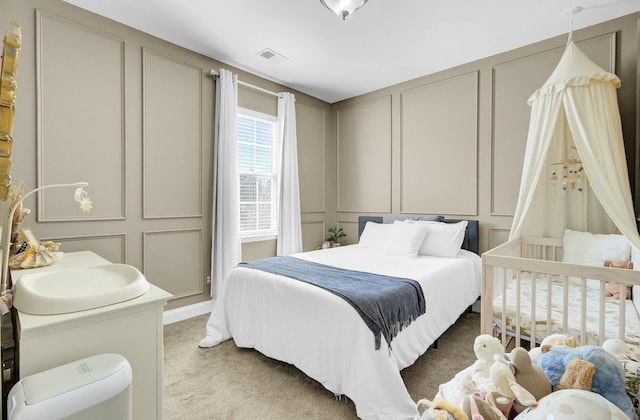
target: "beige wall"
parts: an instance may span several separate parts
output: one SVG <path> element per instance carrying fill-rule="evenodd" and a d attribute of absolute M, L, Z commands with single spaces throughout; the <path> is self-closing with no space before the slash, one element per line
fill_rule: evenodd
<path fill-rule="evenodd" d="M 35 211 L 26 222 L 40 238 L 61 241 L 65 251 L 90 249 L 112 261 L 132 264 L 143 270 L 150 281 L 178 296 L 168 305 L 168 309 L 209 299 L 209 288 L 211 218 L 213 81 L 207 70 L 225 67 L 237 72 L 241 80 L 274 91 L 289 89 L 56 0 L 9 0 L 2 3 L 2 17 L 23 24 L 23 44 L 18 71 L 17 107 L 14 127 L 13 182 L 24 180 L 26 190 L 51 182 L 89 181 L 95 209 L 90 215 L 79 213 L 71 197 L 72 191 L 50 190 L 37 201 L 28 198 L 25 205 Z M 319 246 L 331 225 L 345 227 L 347 244 L 357 241 L 357 215 L 366 214 L 435 213 L 480 220 L 482 251 L 506 240 L 516 199 L 529 114 L 526 99 L 545 79 L 559 58 L 567 38 L 560 37 L 330 105 L 296 91 L 303 241 L 305 251 Z M 631 178 L 636 178 L 638 15 L 632 15 L 574 33 L 574 38 L 603 67 L 617 71 L 624 83 L 619 93 Z M 276 98 L 241 86 L 239 97 L 240 106 L 275 115 Z M 243 259 L 250 260 L 275 255 L 275 241 L 243 243 Z"/>
<path fill-rule="evenodd" d="M 28 198 L 25 205 L 34 211 L 25 222 L 39 238 L 61 241 L 63 251 L 92 250 L 112 261 L 129 263 L 141 269 L 150 281 L 175 295 L 168 309 L 209 299 L 211 208 L 214 81 L 208 74 L 209 69 L 228 68 L 239 75 L 240 80 L 277 92 L 289 89 L 56 0 L 10 0 L 1 2 L 4 27 L 13 19 L 22 25 L 23 42 L 17 76 L 17 92 L 12 175 L 15 184 L 24 181 L 25 191 L 44 184 L 86 181 L 95 208 L 88 214 L 80 212 L 72 198 L 74 189 L 50 189 L 37 200 Z M 331 105 L 293 90 L 297 99 L 301 197 L 304 248 L 313 249 L 322 243 L 325 229 L 325 173 L 331 121 Z M 277 97 L 240 86 L 239 106 L 276 115 Z M 243 258 L 248 260 L 275 255 L 275 241 L 243 244 Z"/>
<path fill-rule="evenodd" d="M 561 57 L 567 38 L 562 36 L 343 101 L 332 105 L 336 115 L 337 178 L 335 185 L 337 192 L 336 221 L 348 233 L 347 242 L 357 241 L 357 216 L 363 213 L 380 214 L 436 214 L 480 220 L 481 252 L 507 240 L 517 199 L 530 113 L 527 99 L 549 76 Z M 630 178 L 636 191 L 636 149 L 638 130 L 638 13 L 575 32 L 573 38 L 582 50 L 604 69 L 616 72 L 622 81 L 619 98 Z"/>

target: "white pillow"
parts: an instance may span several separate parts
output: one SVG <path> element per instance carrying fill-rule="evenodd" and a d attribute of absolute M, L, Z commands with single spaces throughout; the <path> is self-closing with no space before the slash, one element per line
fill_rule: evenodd
<path fill-rule="evenodd" d="M 468 222 L 462 221 L 455 223 L 432 222 L 418 221 L 417 223 L 427 226 L 427 232 L 424 240 L 419 250 L 419 255 L 427 255 L 441 257 L 457 257 L 465 237 L 465 233 Z"/>
<path fill-rule="evenodd" d="M 388 224 L 376 223 L 368 220 L 359 240 L 359 246 L 384 250 L 387 244 L 393 228 L 393 224 Z"/>
<path fill-rule="evenodd" d="M 567 263 L 580 264 L 594 266 L 602 266 L 606 260 L 612 261 L 619 260 L 629 261 L 631 257 L 631 248 L 630 244 L 624 235 L 618 234 L 595 234 L 588 232 L 574 231 L 567 228 L 564 233 L 563 242 L 563 256 L 562 261 Z"/>
<path fill-rule="evenodd" d="M 410 257 L 418 257 L 418 252 L 427 232 L 427 228 L 426 225 L 417 223 L 413 224 L 397 221 L 389 225 L 392 226 L 391 234 L 384 250 L 394 254 Z"/>

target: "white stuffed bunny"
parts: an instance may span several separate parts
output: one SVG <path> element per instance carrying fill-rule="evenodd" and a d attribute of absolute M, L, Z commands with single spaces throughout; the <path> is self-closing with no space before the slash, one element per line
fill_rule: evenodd
<path fill-rule="evenodd" d="M 496 338 L 489 334 L 483 334 L 478 336 L 477 336 L 474 342 L 474 352 L 477 359 L 472 366 L 472 379 L 476 384 L 480 384 L 484 382 L 489 378 L 490 368 L 495 360 L 502 360 L 506 365 L 507 361 L 504 354 L 504 348 L 499 339 Z"/>
<path fill-rule="evenodd" d="M 490 373 L 489 377 L 491 382 L 495 387 L 495 389 L 499 395 L 505 397 L 511 401 L 516 401 L 522 406 L 527 407 L 537 405 L 537 400 L 534 396 L 517 382 L 514 374 L 508 365 L 498 360 L 490 366 Z"/>

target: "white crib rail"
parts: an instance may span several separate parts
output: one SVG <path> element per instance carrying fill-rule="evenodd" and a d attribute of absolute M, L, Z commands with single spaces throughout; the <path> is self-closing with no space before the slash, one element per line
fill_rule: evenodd
<path fill-rule="evenodd" d="M 515 281 L 516 295 L 515 328 L 511 333 L 515 339 L 515 345 L 520 347 L 523 338 L 530 342 L 532 347 L 539 343 L 529 337 L 521 337 L 521 331 L 523 324 L 520 297 L 522 293 L 521 284 L 523 273 L 531 277 L 531 299 L 529 311 L 534 322 L 540 314 L 536 309 L 536 290 L 542 282 L 546 282 L 547 293 L 545 318 L 547 336 L 552 333 L 552 277 L 564 282 L 562 297 L 563 307 L 567 309 L 570 297 L 568 293 L 570 278 L 579 279 L 580 291 L 579 301 L 580 311 L 579 337 L 575 337 L 582 343 L 587 343 L 587 279 L 600 281 L 600 286 L 598 338 L 600 345 L 605 339 L 605 283 L 611 281 L 620 283 L 620 301 L 618 313 L 619 325 L 617 337 L 624 340 L 626 319 L 625 290 L 626 285 L 640 285 L 640 271 L 587 266 L 562 262 L 562 238 L 549 238 L 524 237 L 511 240 L 483 254 L 481 317 L 481 333 L 494 333 L 494 298 L 501 296 L 502 307 L 501 326 L 507 326 L 507 288 L 510 281 Z M 563 332 L 569 332 L 569 313 L 565 310 L 562 314 L 561 324 Z M 502 344 L 506 346 L 507 334 L 502 333 Z M 535 338 L 536 326 L 530 326 L 531 333 Z"/>

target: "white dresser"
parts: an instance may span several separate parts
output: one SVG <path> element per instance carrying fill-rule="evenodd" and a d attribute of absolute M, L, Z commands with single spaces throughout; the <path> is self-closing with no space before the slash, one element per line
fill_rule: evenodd
<path fill-rule="evenodd" d="M 163 339 L 163 326 L 162 321 L 163 309 L 171 294 L 151 284 L 148 292 L 134 299 L 104 307 L 60 315 L 32 315 L 19 312 L 19 372 L 20 378 L 92 355 L 104 353 L 116 353 L 125 357 L 131 365 L 133 373 L 132 385 L 133 391 L 133 419 L 162 419 Z M 63 258 L 53 266 L 26 270 L 12 270 L 13 283 L 17 283 L 22 275 L 39 270 L 46 270 L 93 266 L 111 263 L 93 252 L 81 252 L 65 253 Z"/>

